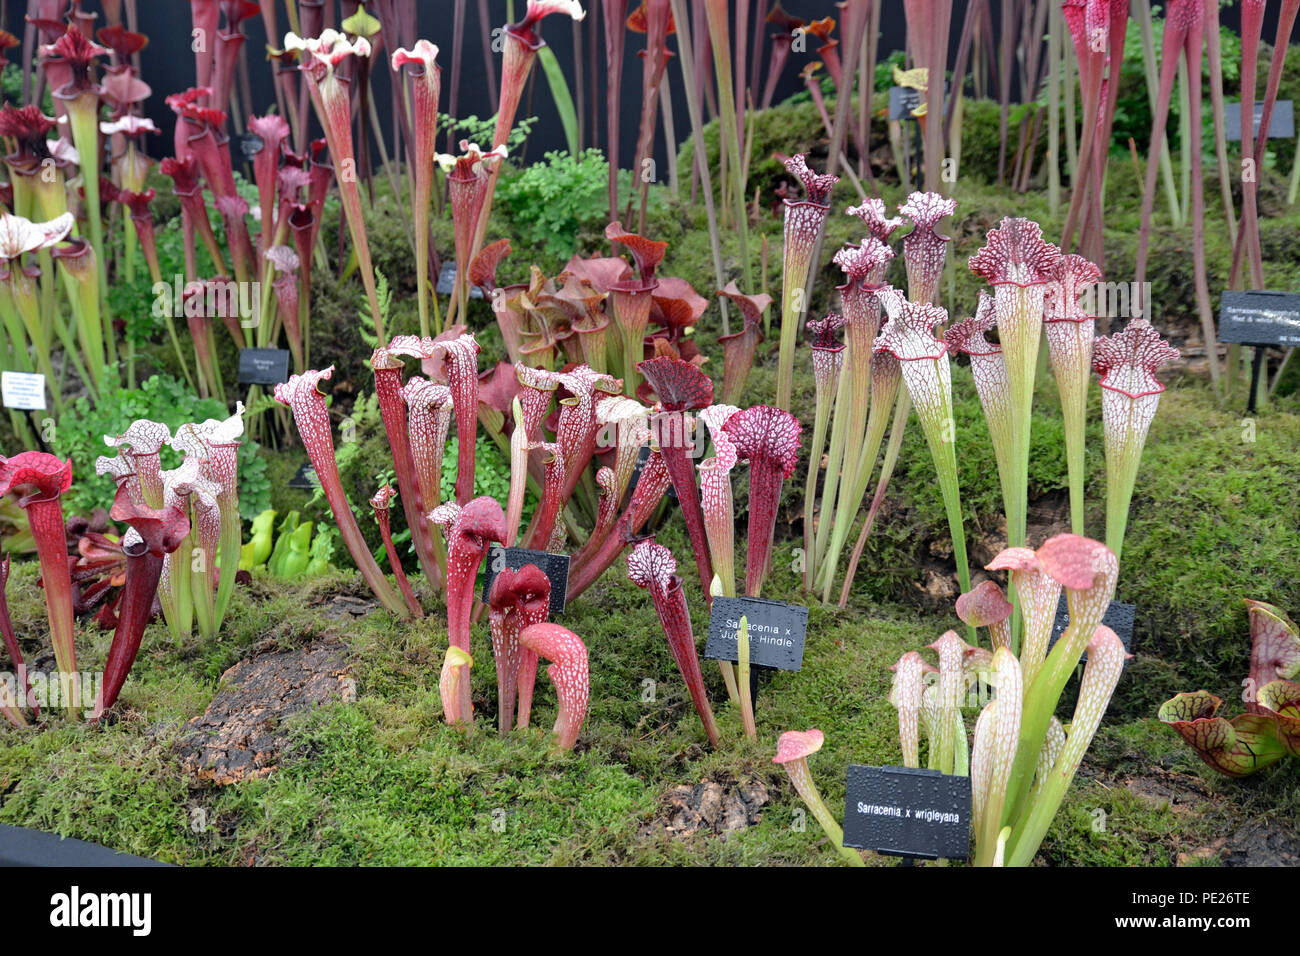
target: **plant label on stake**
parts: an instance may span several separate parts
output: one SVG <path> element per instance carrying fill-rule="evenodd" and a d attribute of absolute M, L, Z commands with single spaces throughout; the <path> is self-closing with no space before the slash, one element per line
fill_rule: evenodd
<path fill-rule="evenodd" d="M 1293 103 L 1289 100 L 1276 100 L 1269 124 L 1268 139 L 1289 139 L 1295 136 Z M 1240 102 L 1227 102 L 1225 106 L 1225 141 L 1242 141 L 1242 108 Z M 1264 104 L 1261 100 L 1254 103 L 1253 133 L 1257 135 L 1261 125 Z"/>
<path fill-rule="evenodd" d="M 263 150 L 265 145 L 263 140 L 254 133 L 248 132 L 239 138 L 239 148 L 245 160 L 250 162 Z"/>
<path fill-rule="evenodd" d="M 1112 600 L 1103 617 L 1102 624 L 1114 631 L 1121 641 L 1126 651 L 1131 651 L 1134 631 L 1136 606 Z M 1069 620 L 1067 598 L 1063 593 L 1059 600 L 1048 648 L 1049 653 L 1066 629 Z M 1087 663 L 1087 654 L 1086 650 L 1080 658 L 1080 663 Z M 1123 666 L 1128 667 L 1127 659 Z"/>
<path fill-rule="evenodd" d="M 1271 291 L 1238 291 L 1224 290 L 1221 297 L 1218 338 L 1220 342 L 1261 346 L 1300 346 L 1300 294 Z"/>
<path fill-rule="evenodd" d="M 488 603 L 492 585 L 497 574 L 504 569 L 518 570 L 528 564 L 533 564 L 545 573 L 550 583 L 549 616 L 554 619 L 565 611 L 570 560 L 570 555 L 516 547 L 504 548 L 494 543 L 489 547 L 484 564 L 484 582 L 481 594 L 482 602 Z"/>
<path fill-rule="evenodd" d="M 46 409 L 45 394 L 45 376 L 40 373 L 25 373 L 13 371 L 4 371 L 0 376 L 0 394 L 4 406 L 11 409 L 28 410 L 42 410 Z"/>
<path fill-rule="evenodd" d="M 1222 293 L 1218 337 L 1220 342 L 1252 345 L 1254 349 L 1249 398 L 1247 409 L 1250 414 L 1255 412 L 1261 377 L 1264 367 L 1264 348 L 1271 345 L 1293 347 L 1300 344 L 1300 295 L 1268 290 L 1242 291 L 1226 290 Z"/>
<path fill-rule="evenodd" d="M 928 91 L 916 88 L 896 85 L 891 87 L 889 93 L 888 119 L 896 121 L 907 120 L 917 120 L 914 111 L 925 105 L 928 99 Z M 948 91 L 945 83 L 945 102 Z"/>
<path fill-rule="evenodd" d="M 238 372 L 238 383 L 271 386 L 287 382 L 289 374 L 291 356 L 289 350 L 269 348 L 245 348 L 240 350 Z"/>
<path fill-rule="evenodd" d="M 717 596 L 713 601 L 704 657 L 711 659 L 738 662 L 737 633 L 742 615 L 746 618 L 751 667 L 764 667 L 792 671 L 801 669 L 806 636 L 808 607 L 759 598 Z"/>
<path fill-rule="evenodd" d="M 639 449 L 629 481 L 626 494 L 629 499 L 635 490 L 643 468 L 649 457 L 652 450 L 649 444 L 645 444 Z M 674 501 L 678 501 L 675 489 L 670 483 L 666 492 L 666 497 Z"/>
<path fill-rule="evenodd" d="M 972 801 L 970 777 L 917 768 L 849 765 L 847 777 L 843 846 L 869 849 L 882 854 L 924 859 L 967 859 L 969 854 Z"/>
<path fill-rule="evenodd" d="M 435 291 L 441 295 L 454 295 L 457 275 L 457 264 L 451 261 L 444 261 L 437 280 Z M 467 295 L 472 299 L 481 299 L 485 297 L 481 288 L 471 284 Z"/>
<path fill-rule="evenodd" d="M 898 120 L 914 119 L 913 112 L 926 102 L 924 91 L 910 87 L 892 86 L 889 92 L 889 120 Z"/>
<path fill-rule="evenodd" d="M 313 467 L 309 462 L 304 462 L 291 478 L 288 483 L 288 488 L 313 490 L 318 486 L 319 482 Z"/>

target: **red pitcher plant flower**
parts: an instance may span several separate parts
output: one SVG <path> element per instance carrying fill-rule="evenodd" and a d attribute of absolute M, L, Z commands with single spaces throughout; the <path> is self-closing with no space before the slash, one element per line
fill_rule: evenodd
<path fill-rule="evenodd" d="M 450 388 L 419 377 L 411 377 L 403 387 L 402 394 L 407 406 L 407 425 L 410 441 L 410 454 L 415 477 L 419 503 L 437 501 L 441 494 L 442 462 L 451 421 L 453 401 Z M 445 552 L 440 537 L 433 533 L 422 511 L 420 518 L 412 527 L 414 535 L 419 529 L 419 539 L 428 538 L 434 566 L 425 569 L 430 581 L 435 587 L 441 583 L 445 564 Z M 417 556 L 424 546 L 417 544 Z"/>
<path fill-rule="evenodd" d="M 638 543 L 628 557 L 628 577 L 634 583 L 650 592 L 659 619 L 669 643 L 670 649 L 686 684 L 707 736 L 715 749 L 719 746 L 719 736 L 704 684 L 681 578 L 676 573 L 676 563 L 671 551 L 650 538 Z"/>
<path fill-rule="evenodd" d="M 390 517 L 391 500 L 398 494 L 389 484 L 385 483 L 370 500 L 385 549 L 385 553 L 406 605 L 414 616 L 423 617 L 423 611 L 413 592 L 392 539 Z"/>
<path fill-rule="evenodd" d="M 713 575 L 693 459 L 687 447 L 689 427 L 687 413 L 707 407 L 713 402 L 713 383 L 698 367 L 684 361 L 661 356 L 641 363 L 637 367 L 660 398 L 652 419 L 652 428 L 657 432 L 659 445 L 681 508 L 696 559 L 703 592 L 707 595 Z"/>
<path fill-rule="evenodd" d="M 131 489 L 123 483 L 118 489 L 110 515 L 116 521 L 125 522 L 132 527 L 121 541 L 127 564 L 125 585 L 117 624 L 106 662 L 100 691 L 94 703 L 93 719 L 98 720 L 115 703 L 138 653 L 145 628 L 152 614 L 154 598 L 160 582 L 165 558 L 177 549 L 190 532 L 190 524 L 183 511 L 173 506 L 156 509 L 133 499 Z"/>
<path fill-rule="evenodd" d="M 417 438 L 425 443 L 424 454 L 430 453 L 428 427 L 417 430 L 408 420 L 408 404 L 404 392 L 402 358 L 407 357 L 427 358 L 433 354 L 432 340 L 418 339 L 413 336 L 398 336 L 373 351 L 370 364 L 375 376 L 376 395 L 393 462 L 404 513 L 422 569 L 431 582 L 439 580 L 439 566 L 432 547 L 433 535 L 423 517 L 429 506 L 440 499 L 441 451 L 439 446 L 437 463 L 422 460 L 422 465 L 433 472 L 423 483 L 431 486 L 432 496 L 426 501 L 422 487 L 417 476 L 412 447 Z M 423 423 L 430 421 L 426 413 Z"/>
<path fill-rule="evenodd" d="M 456 285 L 455 298 L 463 315 L 469 290 L 468 271 L 474 248 L 475 231 L 492 182 L 496 173 L 507 154 L 505 143 L 485 152 L 476 144 L 462 139 L 459 145 L 461 156 L 440 155 L 436 158 L 446 174 L 448 192 L 451 204 L 456 256 Z"/>
<path fill-rule="evenodd" d="M 732 405 L 740 400 L 753 365 L 755 349 L 764 339 L 762 320 L 772 301 L 772 297 L 764 293 L 752 296 L 741 293 L 733 279 L 717 294 L 736 304 L 741 313 L 742 325 L 741 330 L 725 335 L 719 336 L 718 340 L 723 349 L 723 383 L 721 400 Z"/>
<path fill-rule="evenodd" d="M 605 231 L 606 237 L 613 243 L 624 246 L 631 254 L 636 264 L 637 279 L 629 278 L 610 283 L 608 287 L 613 308 L 614 321 L 620 332 L 623 377 L 627 392 L 633 392 L 639 379 L 637 373 L 639 364 L 644 357 L 644 340 L 653 302 L 653 295 L 659 283 L 655 273 L 668 247 L 666 242 L 651 240 L 625 230 L 618 221 L 608 225 Z"/>
<path fill-rule="evenodd" d="M 573 749 L 585 719 L 590 692 L 590 685 L 587 648 L 578 636 L 571 631 L 557 624 L 543 622 L 530 625 L 519 632 L 519 644 L 535 657 L 553 661 L 546 671 L 556 689 L 558 708 L 554 729 L 556 750 L 561 752 Z"/>

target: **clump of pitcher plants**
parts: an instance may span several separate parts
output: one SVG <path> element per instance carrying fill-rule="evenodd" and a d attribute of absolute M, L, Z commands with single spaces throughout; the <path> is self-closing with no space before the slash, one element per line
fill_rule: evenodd
<path fill-rule="evenodd" d="M 1003 550 L 987 568 L 1007 571 L 1025 621 L 1026 637 L 1018 653 L 997 637 L 994 652 L 970 646 L 951 629 L 929 647 L 937 653 L 937 669 L 914 650 L 903 655 L 896 665 L 890 699 L 897 710 L 904 765 L 920 767 L 920 732 L 928 739 L 927 768 L 949 774 L 967 774 L 971 777 L 976 865 L 1028 865 L 1033 858 L 1098 727 L 1128 655 L 1118 636 L 1100 622 L 1114 594 L 1119 564 L 1112 550 L 1100 543 L 1068 532 L 1046 540 L 1036 551 L 1019 545 Z M 1002 629 L 1009 607 L 993 582 L 959 600 L 959 611 L 968 621 Z M 1067 731 L 1054 715 L 1060 696 L 1086 650 L 1087 659 L 1073 717 Z M 980 711 L 969 745 L 961 708 L 971 695 L 983 695 L 988 688 L 996 692 Z M 1064 589 L 1070 614 L 1067 629 L 1049 650 L 1048 646 L 1059 597 Z"/>

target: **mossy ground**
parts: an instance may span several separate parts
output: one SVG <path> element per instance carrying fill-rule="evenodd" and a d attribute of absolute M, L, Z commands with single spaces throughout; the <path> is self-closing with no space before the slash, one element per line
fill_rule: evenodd
<path fill-rule="evenodd" d="M 239 598 L 220 640 L 173 646 L 162 624 L 153 625 L 121 699 L 119 720 L 104 728 L 57 719 L 41 733 L 0 730 L 0 821 L 51 830 L 159 859 L 187 863 L 683 863 L 710 864 L 837 863 L 817 828 L 792 829 L 800 802 L 770 758 L 781 730 L 818 726 L 828 741 L 811 766 L 830 806 L 842 802 L 845 765 L 898 763 L 895 711 L 887 700 L 890 663 L 957 622 L 933 610 L 913 585 L 918 560 L 941 517 L 923 449 L 908 442 L 896 482 L 897 508 L 867 556 L 847 610 L 813 605 L 803 671 L 765 677 L 758 700 L 758 743 L 745 739 L 714 664 L 704 666 L 725 743 L 717 753 L 709 749 L 646 595 L 615 568 L 565 613 L 564 622 L 587 640 L 592 662 L 591 711 L 576 754 L 552 758 L 547 741 L 555 698 L 540 677 L 534 729 L 500 737 L 494 732 L 495 686 L 485 626 L 476 628 L 474 689 L 480 724 L 469 740 L 442 723 L 436 682 L 446 638 L 442 616 L 426 592 L 427 619 L 403 626 L 381 611 L 347 625 L 322 617 L 319 604 L 340 591 L 365 593 L 350 571 L 292 585 L 259 578 Z M 1300 810 L 1300 772 L 1293 763 L 1238 782 L 1208 771 L 1152 713 L 1174 691 L 1205 686 L 1232 702 L 1249 650 L 1242 596 L 1299 607 L 1293 538 L 1300 516 L 1288 483 L 1300 431 L 1300 403 L 1287 399 L 1258 416 L 1254 443 L 1242 440 L 1239 413 L 1219 409 L 1205 385 L 1187 380 L 1170 386 L 1150 437 L 1127 543 L 1118 597 L 1139 604 L 1134 658 L 1086 764 L 1039 854 L 1042 863 L 1119 865 L 1215 861 L 1260 824 L 1300 842 L 1291 828 Z M 206 707 L 222 671 L 267 636 L 288 647 L 329 635 L 347 646 L 358 697 L 291 718 L 292 746 L 270 777 L 212 789 L 187 780 L 171 747 L 180 724 Z M 672 838 L 661 828 L 639 834 L 673 786 L 760 774 L 774 797 L 759 825 L 727 837 Z M 43 609 L 32 564 L 19 564 L 10 583 L 15 623 L 33 657 L 45 643 Z M 962 460 L 970 524 L 997 508 L 977 427 L 961 412 L 959 437 L 969 428 L 970 457 Z M 802 601 L 787 536 L 778 542 L 769 596 Z M 101 667 L 109 636 L 85 627 L 77 635 L 82 669 Z M 695 575 L 680 520 L 670 514 L 659 539 L 675 549 L 688 583 Z M 697 638 L 706 633 L 707 617 L 696 588 L 688 588 Z M 1091 462 L 1090 502 L 1101 500 L 1101 455 Z M 956 381 L 959 396 L 971 390 L 963 370 Z"/>
<path fill-rule="evenodd" d="M 437 684 L 446 633 L 436 601 L 424 592 L 427 619 L 403 626 L 381 611 L 346 625 L 323 617 L 317 603 L 340 591 L 365 593 L 351 571 L 290 585 L 260 577 L 239 595 L 220 640 L 172 645 L 161 623 L 151 626 L 112 723 L 102 727 L 56 719 L 39 734 L 0 727 L 0 819 L 179 863 L 557 863 L 836 864 L 837 857 L 812 821 L 803 833 L 791 826 L 800 803 L 771 757 L 780 731 L 817 726 L 828 740 L 810 764 L 829 806 L 842 805 L 845 765 L 899 762 L 895 713 L 887 700 L 890 662 L 933 640 L 956 619 L 922 591 L 918 568 L 951 568 L 946 526 L 925 444 L 913 427 L 904 444 L 887 511 L 869 546 L 847 609 L 812 606 L 803 671 L 766 678 L 757 703 L 759 741 L 747 741 L 713 664 L 704 666 L 725 744 L 710 750 L 645 594 L 626 581 L 619 564 L 573 606 L 563 619 L 591 648 L 591 711 L 576 753 L 553 758 L 547 745 L 555 698 L 542 675 L 531 731 L 495 734 L 495 686 L 485 624 L 475 630 L 474 693 L 481 723 L 470 739 L 442 724 Z M 1176 691 L 1206 687 L 1233 703 L 1249 652 L 1243 597 L 1259 598 L 1300 612 L 1300 509 L 1294 489 L 1300 398 L 1282 397 L 1246 420 L 1244 387 L 1219 401 L 1199 373 L 1176 369 L 1150 434 L 1132 509 L 1117 597 L 1138 605 L 1135 655 L 1085 765 L 1042 848 L 1041 863 L 1124 865 L 1222 861 L 1260 825 L 1295 849 L 1300 776 L 1295 761 L 1240 782 L 1215 776 L 1153 717 L 1158 704 Z M 170 745 L 181 723 L 205 709 L 224 670 L 266 637 L 291 647 L 318 636 L 336 636 L 349 650 L 358 697 L 291 718 L 293 745 L 272 775 L 218 789 L 187 780 Z M 959 206 L 945 299 L 969 313 L 978 287 L 963 265 L 1003 214 L 1033 216 L 1052 239 L 1061 231 L 1041 191 L 1016 196 L 987 184 L 987 119 L 975 108 L 967 139 L 972 171 L 953 184 Z M 759 825 L 724 838 L 640 833 L 677 784 L 761 775 L 773 797 Z M 1001 504 L 985 427 L 967 369 L 957 368 L 953 388 L 967 534 L 996 537 Z M 333 383 L 340 409 L 369 387 L 357 325 L 358 285 L 318 281 L 317 360 L 341 365 Z M 704 210 L 685 200 L 665 203 L 646 231 L 672 244 L 662 272 L 686 277 L 701 291 L 714 287 Z M 1198 336 L 1183 231 L 1158 229 L 1151 259 L 1158 318 L 1184 342 Z M 1059 500 L 1066 480 L 1059 407 L 1049 378 L 1037 394 L 1030 492 L 1036 502 Z M 408 251 L 382 182 L 371 232 L 376 261 L 394 282 L 393 331 L 416 328 Z M 819 123 L 806 103 L 763 115 L 753 181 L 767 196 L 781 173 L 768 155 L 819 146 Z M 1107 244 L 1116 276 L 1131 266 L 1136 219 L 1136 174 L 1116 160 L 1110 170 Z M 801 546 L 802 469 L 788 484 L 767 597 L 802 601 L 791 549 Z M 30 663 L 49 643 L 34 564 L 19 562 L 8 586 L 16 626 Z M 1295 274 L 1297 214 L 1276 201 L 1277 178 L 1266 172 L 1264 244 L 1278 279 Z M 345 475 L 355 502 L 386 463 L 381 430 L 360 428 L 361 448 Z M 1105 484 L 1098 407 L 1089 431 L 1088 532 L 1101 536 Z M 292 447 L 271 458 L 275 507 L 304 507 L 308 496 L 284 486 L 302 458 Z M 761 216 L 750 241 L 756 264 L 762 236 L 769 242 L 768 286 L 778 284 L 781 220 Z M 764 401 L 774 392 L 775 335 L 755 367 L 746 401 Z M 77 637 L 82 669 L 101 668 L 110 635 L 83 627 Z M 696 577 L 680 520 L 670 514 L 659 539 L 674 548 L 688 583 Z M 469 318 L 485 345 L 484 368 L 501 351 L 485 305 L 476 305 Z M 855 236 L 852 219 L 836 214 L 829 223 L 824 256 Z M 1208 223 L 1213 290 L 1222 286 L 1223 229 Z M 716 354 L 717 318 L 711 310 L 696 333 L 706 354 Z M 835 272 L 822 270 L 813 309 L 830 306 Z M 700 643 L 708 621 L 697 588 L 687 586 Z M 722 244 L 729 277 L 739 273 L 738 242 L 730 231 Z M 521 248 L 501 271 L 503 282 L 524 273 L 529 257 Z M 800 373 L 795 408 L 812 408 L 812 376 Z M 853 198 L 844 183 L 836 190 L 837 209 Z M 891 206 L 903 190 L 881 178 Z M 594 228 L 583 247 L 604 249 Z"/>

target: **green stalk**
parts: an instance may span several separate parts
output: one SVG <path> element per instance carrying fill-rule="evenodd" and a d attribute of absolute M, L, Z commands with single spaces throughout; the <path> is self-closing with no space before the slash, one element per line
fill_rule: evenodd
<path fill-rule="evenodd" d="M 842 586 L 839 604 L 841 608 L 846 606 L 853 579 L 876 515 L 881 507 L 899 455 L 907 421 L 912 409 L 910 396 L 906 390 L 901 390 L 898 395 L 888 444 L 886 448 L 872 502 L 850 559 Z M 827 588 L 833 583 L 833 577 L 827 577 Z"/>
<path fill-rule="evenodd" d="M 806 758 L 801 758 L 784 764 L 796 790 L 816 818 L 837 851 L 850 865 L 864 867 L 865 863 L 858 852 L 852 848 L 843 846 L 843 831 L 826 805 L 814 783 L 808 770 Z"/>
<path fill-rule="evenodd" d="M 724 203 L 729 194 L 734 204 L 736 221 L 734 225 L 739 237 L 742 274 L 745 289 L 752 289 L 748 248 L 748 225 L 745 204 L 745 181 L 736 126 L 738 119 L 733 90 L 732 67 L 730 47 L 730 24 L 726 0 L 706 0 L 705 5 L 707 23 L 712 47 L 719 101 L 719 122 L 723 132 L 724 143 L 735 178 L 729 185 L 724 177 L 721 186 Z M 679 29 L 682 21 L 674 20 Z M 705 163 L 701 154 L 701 167 Z"/>
<path fill-rule="evenodd" d="M 757 740 L 757 733 L 752 700 L 750 680 L 750 647 L 747 628 L 747 618 L 742 615 L 737 632 L 738 655 L 737 670 L 737 688 L 739 693 L 742 721 L 745 733 L 752 740 Z"/>
<path fill-rule="evenodd" d="M 1048 55 L 1049 59 L 1048 81 L 1048 153 L 1047 157 L 1049 208 L 1053 219 L 1058 215 L 1060 204 L 1060 93 L 1062 54 L 1061 46 L 1065 41 L 1065 33 L 1062 27 L 1062 17 L 1059 6 L 1055 3 L 1049 3 Z"/>
<path fill-rule="evenodd" d="M 1131 5 L 1133 17 L 1138 21 L 1143 51 L 1142 60 L 1150 108 L 1154 114 L 1157 107 L 1159 83 L 1157 73 L 1152 16 L 1149 4 L 1137 3 Z M 1160 143 L 1160 168 L 1173 226 L 1178 229 L 1182 224 L 1182 208 L 1174 178 L 1167 136 L 1162 133 Z"/>
<path fill-rule="evenodd" d="M 1106 508 L 1106 543 L 1119 559 L 1125 535 L 1131 500 L 1142 455 L 1145 438 L 1145 429 L 1140 432 L 1133 425 L 1137 418 L 1135 405 L 1130 404 L 1125 420 L 1125 425 L 1115 436 L 1107 435 L 1106 448 L 1107 497 Z"/>
<path fill-rule="evenodd" d="M 167 589 L 170 600 L 161 600 L 169 630 L 177 646 L 181 646 L 191 633 L 193 620 L 193 606 L 191 590 L 191 566 L 194 534 L 187 535 L 175 552 L 169 556 Z M 163 591 L 160 587 L 160 600 Z M 170 605 L 171 614 L 167 614 Z"/>
<path fill-rule="evenodd" d="M 16 308 L 35 352 L 37 369 L 44 375 L 48 383 L 56 412 L 61 416 L 64 408 L 57 377 L 54 372 L 50 352 L 50 346 L 41 317 L 35 289 L 30 279 L 15 265 L 11 265 L 8 286 L 12 302 Z"/>
<path fill-rule="evenodd" d="M 873 376 L 870 409 L 866 425 L 866 434 L 853 473 L 853 481 L 841 483 L 840 498 L 836 506 L 832 536 L 821 566 L 822 572 L 823 601 L 829 601 L 839 559 L 857 513 L 864 499 L 887 426 L 898 400 L 899 377 L 896 372 L 893 376 Z"/>
<path fill-rule="evenodd" d="M 66 101 L 67 110 L 74 144 L 79 154 L 86 205 L 85 216 L 89 226 L 90 240 L 96 259 L 100 298 L 108 288 L 103 245 L 103 232 L 99 188 L 99 167 L 98 95 L 91 90 Z M 117 355 L 115 339 L 111 320 L 105 309 L 102 318 L 109 366 L 117 364 Z"/>
<path fill-rule="evenodd" d="M 827 395 L 817 394 L 818 410 L 814 425 L 813 443 L 810 447 L 809 484 L 805 501 L 805 587 L 811 590 L 827 544 L 845 454 L 844 449 L 847 424 L 854 399 L 853 376 L 843 374 L 842 370 L 836 374 L 835 403 L 830 445 L 821 497 L 822 507 L 819 526 L 813 540 L 811 518 L 816 472 L 821 454 L 827 423 L 823 418 L 825 412 L 822 407 L 830 404 L 830 389 L 826 388 Z M 818 434 L 818 423 L 822 430 Z"/>

